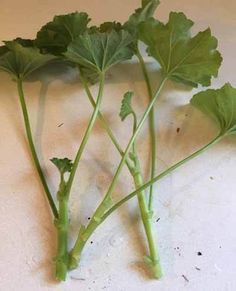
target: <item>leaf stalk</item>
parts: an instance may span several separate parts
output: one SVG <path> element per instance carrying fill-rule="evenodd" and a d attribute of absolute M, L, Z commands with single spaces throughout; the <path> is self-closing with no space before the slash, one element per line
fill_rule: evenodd
<path fill-rule="evenodd" d="M 42 168 L 39 161 L 38 157 L 33 140 L 32 134 L 29 117 L 27 107 L 25 100 L 22 82 L 21 78 L 17 78 L 17 87 L 22 111 L 23 115 L 25 128 L 28 142 L 32 157 L 35 165 L 42 184 L 45 192 L 51 209 L 55 218 L 58 218 L 58 213 L 57 208 L 55 204 L 44 175 Z"/>

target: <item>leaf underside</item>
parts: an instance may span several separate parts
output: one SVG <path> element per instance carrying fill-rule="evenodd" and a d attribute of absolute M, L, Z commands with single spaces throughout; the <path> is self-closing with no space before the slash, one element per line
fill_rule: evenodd
<path fill-rule="evenodd" d="M 1 48 L 0 52 L 2 49 L 2 54 L 0 53 L 0 69 L 12 75 L 17 78 L 24 79 L 30 74 L 34 71 L 45 65 L 49 62 L 55 59 L 55 57 L 47 54 L 43 55 L 39 52 L 39 49 L 35 47 L 31 47 L 33 41 L 29 40 L 15 39 L 17 40 L 5 42 L 5 46 Z"/>
<path fill-rule="evenodd" d="M 220 128 L 221 134 L 229 133 L 228 134 L 236 133 L 236 88 L 232 87 L 228 82 L 222 88 L 218 89 L 209 89 L 205 91 L 195 94 L 191 100 L 191 104 L 213 119 L 217 122 Z"/>
<path fill-rule="evenodd" d="M 67 59 L 75 63 L 81 67 L 85 75 L 89 74 L 90 76 L 94 75 L 98 75 L 102 72 L 106 72 L 109 68 L 116 64 L 129 59 L 133 56 L 133 53 L 129 46 L 132 41 L 132 37 L 125 31 L 121 31 L 117 32 L 113 30 L 110 32 L 104 33 L 98 32 L 90 33 L 86 33 L 83 35 L 78 37 L 69 45 L 66 53 L 64 54 Z"/>
<path fill-rule="evenodd" d="M 217 39 L 211 35 L 211 32 L 209 28 L 204 31 L 200 32 L 193 37 L 191 37 L 191 32 L 190 30 L 193 25 L 192 21 L 186 18 L 186 16 L 182 13 L 171 12 L 170 14 L 168 23 L 164 24 L 152 18 L 140 24 L 139 29 L 139 38 L 148 46 L 147 51 L 149 55 L 156 59 L 162 68 L 164 75 L 173 80 L 196 87 L 200 84 L 204 86 L 210 86 L 212 76 L 217 77 L 219 68 L 221 64 L 222 60 L 220 53 L 216 50 L 217 46 Z"/>

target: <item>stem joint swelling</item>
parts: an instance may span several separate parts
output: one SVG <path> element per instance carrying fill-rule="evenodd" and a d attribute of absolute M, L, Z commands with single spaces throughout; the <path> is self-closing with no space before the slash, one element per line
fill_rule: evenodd
<path fill-rule="evenodd" d="M 153 274 L 154 278 L 160 279 L 162 276 L 162 272 L 161 268 L 159 255 L 157 245 L 155 241 L 155 234 L 153 230 L 152 219 L 152 211 L 150 211 L 148 205 L 144 189 L 137 194 L 138 198 L 139 206 L 143 223 L 145 231 L 147 238 L 149 249 L 149 256 L 146 256 L 149 258 L 149 262 L 148 266 L 150 267 Z M 141 174 L 141 170 L 139 170 L 139 175 L 134 176 L 134 180 L 136 188 L 137 189 L 143 186 L 144 182 Z"/>
<path fill-rule="evenodd" d="M 76 241 L 74 246 L 70 252 L 69 255 L 69 261 L 68 268 L 71 270 L 75 269 L 78 265 L 81 257 L 81 254 L 86 243 L 90 237 L 96 229 L 101 223 L 102 222 L 102 218 L 104 215 L 113 205 L 114 204 L 111 197 L 107 196 L 103 201 L 96 210 L 87 227 L 81 227 Z"/>

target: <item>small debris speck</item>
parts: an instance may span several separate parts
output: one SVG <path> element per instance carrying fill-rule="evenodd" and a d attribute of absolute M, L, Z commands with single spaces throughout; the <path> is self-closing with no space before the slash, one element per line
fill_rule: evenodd
<path fill-rule="evenodd" d="M 186 282 L 189 282 L 189 279 L 183 274 L 182 276 Z"/>
<path fill-rule="evenodd" d="M 202 256 L 202 252 L 199 251 L 197 254 L 198 256 Z"/>
<path fill-rule="evenodd" d="M 159 222 L 160 218 L 159 218 L 155 220 L 157 221 L 155 222 Z"/>
<path fill-rule="evenodd" d="M 85 281 L 87 279 L 83 278 L 79 278 L 72 276 L 69 277 L 73 280 Z"/>
<path fill-rule="evenodd" d="M 180 132 L 180 128 L 177 128 L 176 131 L 178 134 Z"/>
<path fill-rule="evenodd" d="M 195 266 L 195 269 L 198 271 L 202 270 L 198 267 L 196 266 Z"/>
<path fill-rule="evenodd" d="M 88 217 L 88 221 L 89 220 L 92 218 Z"/>
<path fill-rule="evenodd" d="M 215 179 L 211 176 L 210 179 L 213 180 Z"/>
<path fill-rule="evenodd" d="M 89 243 L 93 244 L 93 241 L 92 241 Z"/>
<path fill-rule="evenodd" d="M 60 127 L 64 125 L 64 123 L 62 123 L 57 126 Z"/>

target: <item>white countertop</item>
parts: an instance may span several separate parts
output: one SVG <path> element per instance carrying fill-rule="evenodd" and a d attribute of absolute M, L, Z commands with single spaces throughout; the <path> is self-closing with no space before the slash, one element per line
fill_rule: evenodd
<path fill-rule="evenodd" d="M 125 205 L 98 228 L 85 249 L 80 269 L 70 273 L 67 282 L 59 284 L 54 280 L 52 258 L 55 254 L 56 242 L 56 233 L 48 207 L 24 137 L 24 128 L 15 85 L 6 74 L 0 73 L 0 200 L 0 291 L 70 291 L 78 290 L 141 291 L 236 291 L 236 182 L 236 137 L 227 138 L 206 153 L 185 165 L 155 185 L 155 219 L 161 218 L 155 225 L 165 275 L 160 281 L 150 280 L 141 259 L 146 247 L 135 199 Z M 56 76 L 49 72 L 40 75 L 41 81 L 29 82 L 24 85 L 34 136 L 51 187 L 55 192 L 58 179 L 57 173 L 49 159 L 55 156 L 73 158 L 86 126 L 91 107 L 72 69 L 67 72 L 58 71 Z M 194 91 L 190 91 L 183 87 L 169 82 L 159 100 L 156 118 L 159 137 L 158 151 L 159 163 L 159 172 L 196 150 L 215 134 L 215 127 L 207 118 L 187 105 Z M 116 19 L 123 22 L 140 3 L 136 0 L 69 0 L 65 1 L 47 0 L 0 0 L 0 40 L 8 40 L 16 37 L 33 38 L 38 29 L 55 15 L 76 11 L 87 11 L 95 23 Z M 170 11 L 182 11 L 196 23 L 194 32 L 210 26 L 219 41 L 219 47 L 224 59 L 218 79 L 213 81 L 213 87 L 219 87 L 229 81 L 236 87 L 236 2 L 232 0 L 190 1 L 184 0 L 174 1 L 163 1 L 156 14 L 162 20 L 166 20 Z M 102 194 L 106 189 L 119 161 L 118 154 L 100 126 L 97 124 L 82 160 L 72 193 L 71 204 L 72 235 L 81 222 L 86 222 Z M 136 91 L 138 100 L 136 106 L 140 115 L 147 101 L 144 83 L 138 64 L 131 63 L 113 68 L 104 92 L 103 111 L 124 148 L 130 135 L 130 122 L 121 123 L 118 115 L 122 94 L 130 89 Z M 121 197 L 133 189 L 130 177 L 125 169 L 120 178 L 115 197 Z M 140 151 L 145 169 L 147 169 L 148 145 L 148 131 L 146 126 L 139 136 Z M 150 71 L 154 67 L 148 58 Z"/>

